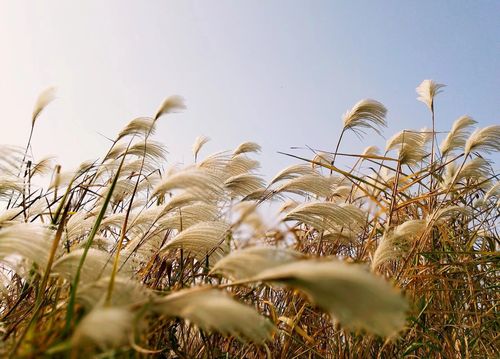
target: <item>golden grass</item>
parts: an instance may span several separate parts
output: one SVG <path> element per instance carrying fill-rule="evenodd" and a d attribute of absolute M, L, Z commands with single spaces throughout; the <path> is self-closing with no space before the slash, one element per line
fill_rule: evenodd
<path fill-rule="evenodd" d="M 434 113 L 435 98 L 443 86 L 427 79 L 416 90 L 431 112 L 432 130 L 404 130 L 390 139 L 383 155 L 372 145 L 359 155 L 338 153 L 342 138 L 349 130 L 361 136 L 365 130 L 379 132 L 386 124 L 386 107 L 374 100 L 362 100 L 343 116 L 343 128 L 334 152 L 312 150 L 311 159 L 295 156 L 298 162 L 280 172 L 267 184 L 258 173 L 259 163 L 253 158 L 262 149 L 255 142 L 245 142 L 233 150 L 200 158 L 200 152 L 208 137 L 198 137 L 193 146 L 193 162 L 182 168 L 164 169 L 166 152 L 163 145 L 152 139 L 158 119 L 185 108 L 182 97 L 168 97 L 152 117 L 140 117 L 127 124 L 101 159 L 84 163 L 75 171 L 63 171 L 48 158 L 34 162 L 27 155 L 35 122 L 54 96 L 52 88 L 41 96 L 35 107 L 27 148 L 0 147 L 0 315 L 1 357 L 252 358 L 382 358 L 405 357 L 470 358 L 498 356 L 498 225 L 500 194 L 497 174 L 484 155 L 500 151 L 500 125 L 481 128 L 470 134 L 476 122 L 467 116 L 460 117 L 437 150 Z M 260 206 L 273 202 L 274 218 L 264 218 Z M 338 158 L 355 159 L 350 168 L 340 168 Z M 52 175 L 51 185 L 39 187 L 39 177 Z"/>

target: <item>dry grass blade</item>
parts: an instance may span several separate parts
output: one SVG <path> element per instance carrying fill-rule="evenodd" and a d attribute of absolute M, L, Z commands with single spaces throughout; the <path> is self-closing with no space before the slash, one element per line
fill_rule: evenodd
<path fill-rule="evenodd" d="M 366 271 L 361 267 L 356 265 L 350 265 L 336 261 L 314 261 L 308 260 L 288 264 L 265 271 L 252 279 L 258 281 L 282 283 L 299 289 L 305 293 L 313 303 L 329 313 L 332 317 L 348 328 L 355 330 L 363 330 L 382 336 L 393 336 L 403 329 L 405 322 L 405 313 L 408 307 L 406 302 L 399 293 L 381 278 Z"/>
<path fill-rule="evenodd" d="M 224 335 L 236 337 L 244 341 L 250 341 L 256 343 L 262 343 L 266 340 L 271 338 L 274 327 L 271 322 L 262 316 L 255 310 L 233 299 L 224 292 L 212 289 L 206 289 L 194 288 L 180 291 L 155 302 L 153 310 L 162 314 L 173 317 L 179 317 L 188 320 L 204 330 L 215 330 Z"/>

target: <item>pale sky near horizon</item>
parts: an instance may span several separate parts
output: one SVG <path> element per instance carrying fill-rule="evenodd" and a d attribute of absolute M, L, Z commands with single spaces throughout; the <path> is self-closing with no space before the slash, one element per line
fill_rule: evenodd
<path fill-rule="evenodd" d="M 374 98 L 387 105 L 390 128 L 384 132 L 385 138 L 402 129 L 419 129 L 431 125 L 427 107 L 416 100 L 415 86 L 429 78 L 448 85 L 436 100 L 437 130 L 447 131 L 455 119 L 464 114 L 473 116 L 481 127 L 499 122 L 500 106 L 500 1 L 494 1 L 252 1 L 17 1 L 0 0 L 0 143 L 24 146 L 28 135 L 33 104 L 39 92 L 50 85 L 58 86 L 58 97 L 42 115 L 37 123 L 33 143 L 34 157 L 56 154 L 63 166 L 75 166 L 84 160 L 98 158 L 109 144 L 99 133 L 112 137 L 131 119 L 153 113 L 165 97 L 177 93 L 186 98 L 188 111 L 162 118 L 155 138 L 168 146 L 170 163 L 190 162 L 191 145 L 197 135 L 206 135 L 213 139 L 204 148 L 202 155 L 234 147 L 247 139 L 262 144 L 264 152 L 259 158 L 267 177 L 294 161 L 276 153 L 292 146 L 308 146 L 333 151 L 341 128 L 341 115 L 361 98 Z M 370 132 L 362 142 L 353 134 L 347 134 L 340 151 L 356 152 L 371 144 L 384 148 L 385 140 Z"/>

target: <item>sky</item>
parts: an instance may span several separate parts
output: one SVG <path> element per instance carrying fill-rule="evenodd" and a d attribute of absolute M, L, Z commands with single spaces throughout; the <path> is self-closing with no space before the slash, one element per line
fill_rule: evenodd
<path fill-rule="evenodd" d="M 268 178 L 284 167 L 297 161 L 276 153 L 282 151 L 309 156 L 310 152 L 291 150 L 291 146 L 307 146 L 333 152 L 341 130 L 343 113 L 362 98 L 374 98 L 388 107 L 389 128 L 382 137 L 370 132 L 361 140 L 353 134 L 345 135 L 340 151 L 354 153 L 370 145 L 385 146 L 385 140 L 398 130 L 431 127 L 428 108 L 416 100 L 415 88 L 424 78 L 448 85 L 435 101 L 437 130 L 447 132 L 455 119 L 464 114 L 471 115 L 481 127 L 499 123 L 500 105 L 500 1 L 261 1 L 90 1 L 44 1 L 0 0 L 0 143 L 24 146 L 29 134 L 31 112 L 37 95 L 50 85 L 58 88 L 58 97 L 43 113 L 37 122 L 32 145 L 35 158 L 56 154 L 64 169 L 75 167 L 81 162 L 104 154 L 112 137 L 134 117 L 152 116 L 165 97 L 175 94 L 183 95 L 188 107 L 185 112 L 161 118 L 155 138 L 167 145 L 169 163 L 192 163 L 191 146 L 198 134 L 212 138 L 200 155 L 233 148 L 243 141 L 255 141 L 264 148 L 259 159 Z"/>

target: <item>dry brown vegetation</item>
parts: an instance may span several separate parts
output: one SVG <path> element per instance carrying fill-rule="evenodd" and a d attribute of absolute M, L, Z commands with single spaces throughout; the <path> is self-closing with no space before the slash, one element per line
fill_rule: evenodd
<path fill-rule="evenodd" d="M 500 186 L 495 171 L 485 155 L 500 151 L 500 125 L 474 130 L 475 121 L 467 116 L 460 117 L 440 142 L 435 136 L 434 99 L 443 86 L 426 79 L 417 89 L 419 99 L 429 107 L 431 129 L 402 131 L 388 140 L 384 152 L 371 145 L 360 155 L 341 154 L 342 140 L 351 133 L 381 132 L 386 123 L 386 108 L 375 100 L 362 100 L 343 115 L 343 128 L 334 152 L 313 151 L 311 158 L 296 157 L 296 164 L 281 171 L 267 184 L 258 173 L 259 163 L 254 159 L 261 147 L 250 141 L 231 151 L 200 157 L 206 137 L 199 137 L 193 146 L 193 164 L 165 169 L 165 147 L 153 139 L 157 122 L 185 107 L 181 97 L 168 97 L 153 117 L 136 118 L 125 126 L 102 159 L 83 163 L 76 171 L 65 172 L 50 159 L 35 160 L 28 155 L 37 120 L 54 95 L 53 88 L 42 94 L 34 109 L 27 148 L 0 146 L 0 296 L 1 357 L 314 358 L 428 357 L 445 358 L 492 358 L 498 355 L 498 226 Z M 337 168 L 340 158 L 354 159 L 349 169 Z M 42 176 L 51 176 L 50 186 L 40 186 Z M 270 207 L 275 213 L 271 220 L 268 214 Z"/>

